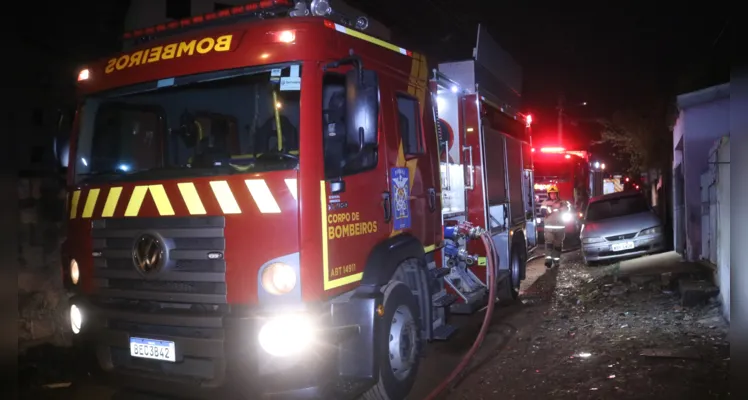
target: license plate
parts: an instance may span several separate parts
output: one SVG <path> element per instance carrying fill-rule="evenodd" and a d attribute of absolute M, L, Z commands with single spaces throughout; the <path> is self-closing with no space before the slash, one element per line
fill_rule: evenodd
<path fill-rule="evenodd" d="M 626 250 L 633 249 L 635 246 L 634 242 L 626 242 L 622 243 L 618 243 L 611 245 L 611 250 L 614 251 L 621 251 Z"/>
<path fill-rule="evenodd" d="M 142 338 L 130 337 L 130 348 L 131 356 L 134 357 L 150 359 L 163 361 L 176 362 L 175 351 L 175 342 Z"/>

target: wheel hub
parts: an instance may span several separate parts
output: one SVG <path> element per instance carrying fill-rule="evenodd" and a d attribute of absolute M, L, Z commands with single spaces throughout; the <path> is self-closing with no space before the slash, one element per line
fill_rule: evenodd
<path fill-rule="evenodd" d="M 392 318 L 389 335 L 389 352 L 390 364 L 393 374 L 397 380 L 403 380 L 408 377 L 415 361 L 417 346 L 417 329 L 415 320 L 409 309 L 405 306 L 400 305 L 396 310 Z"/>

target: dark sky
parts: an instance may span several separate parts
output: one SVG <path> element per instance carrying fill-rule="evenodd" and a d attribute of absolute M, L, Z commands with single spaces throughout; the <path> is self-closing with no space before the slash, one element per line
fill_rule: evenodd
<path fill-rule="evenodd" d="M 479 22 L 487 26 L 496 40 L 522 64 L 525 76 L 524 93 L 525 107 L 535 116 L 535 135 L 555 131 L 555 106 L 559 93 L 564 92 L 569 103 L 588 101 L 589 107 L 569 109 L 569 115 L 581 118 L 609 116 L 614 110 L 628 108 L 646 108 L 651 99 L 670 98 L 675 94 L 727 81 L 729 77 L 728 50 L 732 45 L 727 2 L 670 3 L 634 1 L 564 1 L 440 0 L 346 0 L 387 25 L 411 48 L 447 58 L 467 58 L 474 46 L 476 27 Z M 23 44 L 63 57 L 69 64 L 108 53 L 121 33 L 127 0 L 105 1 L 79 0 L 75 1 L 42 1 L 45 12 L 25 21 L 16 31 Z M 569 134 L 589 135 L 596 128 L 584 124 L 567 128 Z M 678 83 L 688 77 L 689 85 Z"/>
<path fill-rule="evenodd" d="M 524 91 L 525 106 L 534 114 L 536 133 L 555 132 L 555 108 L 559 93 L 563 92 L 569 103 L 588 102 L 588 107 L 568 110 L 569 115 L 581 118 L 607 117 L 616 109 L 647 108 L 650 101 L 729 80 L 728 50 L 731 41 L 727 3 L 669 3 L 633 1 L 610 2 L 606 1 L 547 1 L 413 0 L 406 2 L 399 0 L 351 0 L 356 6 L 382 20 L 398 33 L 419 37 L 422 43 L 432 44 L 434 49 L 466 47 L 468 57 L 475 40 L 475 27 L 479 22 L 486 25 L 496 40 L 522 64 L 525 76 Z M 575 130 L 597 130 L 583 123 L 578 127 L 566 127 L 570 135 Z"/>

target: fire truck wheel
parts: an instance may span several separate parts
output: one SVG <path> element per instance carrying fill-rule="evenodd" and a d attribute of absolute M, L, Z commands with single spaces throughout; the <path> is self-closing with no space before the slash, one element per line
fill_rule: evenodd
<path fill-rule="evenodd" d="M 363 395 L 361 399 L 370 400 L 396 400 L 405 399 L 413 386 L 419 367 L 421 346 L 420 341 L 419 310 L 417 302 L 409 287 L 400 281 L 392 281 L 384 288 L 384 313 L 379 337 L 374 340 L 380 340 L 379 369 L 379 378 L 378 383 Z"/>
<path fill-rule="evenodd" d="M 520 252 L 519 247 L 516 245 L 511 254 L 511 262 L 509 269 L 511 275 L 499 283 L 498 292 L 499 304 L 504 305 L 511 304 L 518 299 L 520 288 L 520 279 L 523 261 Z"/>

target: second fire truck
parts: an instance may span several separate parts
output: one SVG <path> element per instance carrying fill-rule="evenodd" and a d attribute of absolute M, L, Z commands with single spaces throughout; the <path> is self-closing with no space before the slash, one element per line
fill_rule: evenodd
<path fill-rule="evenodd" d="M 68 170 L 68 238 L 64 246 L 63 274 L 72 293 L 70 317 L 78 348 L 89 350 L 115 383 L 157 393 L 215 398 L 223 393 L 260 393 L 295 398 L 332 398 L 404 399 L 413 387 L 425 342 L 450 339 L 456 329 L 449 323 L 450 312 L 472 313 L 487 303 L 489 264 L 500 302 L 516 300 L 527 260 L 527 220 L 532 217 L 532 151 L 525 117 L 518 112 L 521 69 L 481 30 L 472 60 L 434 65 L 423 55 L 363 33 L 367 21 L 341 17 L 320 1 L 263 0 L 126 34 L 131 46 L 124 52 L 88 65 L 78 76 L 81 99 L 74 125 Z M 475 239 L 489 235 L 495 249 L 490 255 Z"/>

